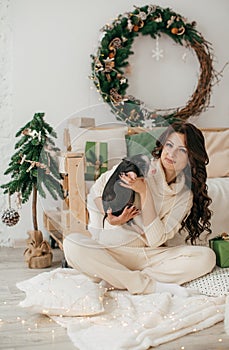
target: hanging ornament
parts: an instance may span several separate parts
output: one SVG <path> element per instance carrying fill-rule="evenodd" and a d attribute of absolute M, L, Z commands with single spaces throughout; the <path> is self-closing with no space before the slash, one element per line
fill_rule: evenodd
<path fill-rule="evenodd" d="M 18 212 L 15 209 L 11 208 L 10 193 L 9 195 L 9 208 L 3 211 L 1 218 L 2 222 L 8 226 L 13 226 L 17 224 L 19 220 L 20 216 Z"/>
<path fill-rule="evenodd" d="M 112 71 L 115 65 L 114 58 L 109 58 L 109 57 L 105 59 L 104 60 L 105 68 L 105 72 L 109 72 L 108 73 Z"/>
<path fill-rule="evenodd" d="M 149 119 L 146 119 L 146 121 L 145 119 L 143 123 L 144 127 L 144 128 L 151 129 L 153 125 L 153 120 Z"/>
<path fill-rule="evenodd" d="M 41 131 L 37 132 L 36 130 L 32 130 L 29 128 L 27 128 L 23 130 L 22 133 L 24 135 L 32 137 L 32 139 L 36 138 L 37 136 L 39 143 L 41 140 Z"/>
<path fill-rule="evenodd" d="M 180 26 L 182 27 L 177 28 L 179 27 L 174 27 L 171 29 L 171 33 L 175 35 L 183 35 L 185 31 L 185 30 L 184 26 Z"/>
<path fill-rule="evenodd" d="M 162 13 L 158 13 L 157 15 L 156 13 L 154 17 L 153 15 L 153 19 L 155 23 L 156 22 L 159 23 L 163 21 L 161 14 Z"/>
<path fill-rule="evenodd" d="M 3 223 L 4 223 L 8 226 L 13 226 L 17 224 L 19 220 L 20 216 L 18 212 L 14 209 L 13 208 L 9 208 L 5 210 L 4 210 L 1 218 Z"/>
<path fill-rule="evenodd" d="M 103 65 L 96 56 L 95 63 L 95 70 L 99 72 L 99 71 L 103 71 L 104 69 Z"/>
<path fill-rule="evenodd" d="M 134 26 L 131 21 L 132 20 L 128 19 L 127 24 L 127 28 L 129 31 L 130 32 L 131 32 Z"/>
<path fill-rule="evenodd" d="M 35 167 L 43 169 L 45 169 L 45 173 L 48 174 L 50 173 L 50 170 L 47 165 L 43 164 L 43 163 L 30 160 L 27 160 L 25 155 L 21 155 L 23 154 L 20 155 L 22 159 L 21 158 L 20 164 L 21 164 L 25 163 L 23 162 L 30 163 L 30 165 L 26 171 L 27 172 L 31 172 L 29 171 Z"/>
<path fill-rule="evenodd" d="M 186 61 L 187 55 L 186 51 L 184 54 L 183 52 L 182 59 L 185 63 Z"/>
<path fill-rule="evenodd" d="M 21 155 L 22 159 L 21 158 L 20 165 L 22 165 L 23 164 L 26 158 L 26 155 Z"/>
<path fill-rule="evenodd" d="M 120 83 L 121 85 L 126 83 L 126 81 L 127 81 L 125 77 L 123 77 L 120 79 Z"/>
<path fill-rule="evenodd" d="M 145 19 L 146 21 L 147 15 L 144 11 L 140 11 L 138 15 L 139 19 L 140 17 L 140 20 L 144 21 Z"/>
<path fill-rule="evenodd" d="M 21 192 L 16 192 L 16 197 L 15 202 L 18 209 L 21 209 L 22 207 L 22 196 Z"/>
<path fill-rule="evenodd" d="M 158 61 L 162 58 L 164 57 L 163 50 L 159 48 L 159 39 L 157 35 L 156 40 L 156 44 L 155 49 L 152 50 L 152 58 L 153 58 L 157 59 L 155 60 Z"/>
<path fill-rule="evenodd" d="M 171 16 L 169 20 L 168 19 L 166 28 L 169 28 L 174 22 L 176 18 L 176 16 Z"/>
<path fill-rule="evenodd" d="M 129 119 L 129 120 L 136 121 L 138 120 L 140 116 L 136 110 L 134 109 L 130 112 Z"/>
<path fill-rule="evenodd" d="M 115 88 L 112 88 L 110 91 L 111 101 L 112 99 L 113 103 L 121 103 L 126 100 L 125 99 L 122 95 L 119 94 Z"/>
<path fill-rule="evenodd" d="M 110 42 L 109 46 L 109 50 L 112 50 L 117 49 L 122 47 L 122 40 L 118 37 L 116 37 Z"/>

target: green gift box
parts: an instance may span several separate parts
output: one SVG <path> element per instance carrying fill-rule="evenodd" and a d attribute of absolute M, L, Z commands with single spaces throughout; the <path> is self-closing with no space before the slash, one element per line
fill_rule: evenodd
<path fill-rule="evenodd" d="M 214 251 L 216 255 L 216 262 L 217 266 L 224 268 L 225 267 L 229 267 L 229 236 L 226 234 L 222 234 L 221 236 L 213 238 L 214 239 L 209 240 L 209 245 Z"/>
<path fill-rule="evenodd" d="M 106 142 L 99 142 L 87 141 L 85 147 L 86 169 L 85 176 L 85 180 L 94 181 L 103 173 L 107 171 L 108 169 L 108 146 Z"/>

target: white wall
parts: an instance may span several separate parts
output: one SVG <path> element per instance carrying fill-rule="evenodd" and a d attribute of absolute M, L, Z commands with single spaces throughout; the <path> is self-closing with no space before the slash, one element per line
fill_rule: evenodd
<path fill-rule="evenodd" d="M 5 34 L 5 39 L 0 38 L 0 44 L 8 50 L 0 51 L 5 60 L 0 61 L 0 74 L 2 69 L 8 85 L 0 85 L 0 98 L 7 97 L 6 109 L 0 108 L 0 121 L 1 125 L 0 142 L 1 151 L 6 153 L 1 162 L 1 170 L 5 170 L 13 150 L 15 132 L 31 118 L 36 111 L 46 111 L 46 119 L 51 125 L 60 129 L 65 119 L 82 109 L 82 114 L 86 115 L 88 107 L 101 102 L 100 96 L 96 91 L 88 77 L 91 72 L 91 63 L 90 54 L 95 53 L 97 48 L 100 28 L 106 23 L 110 23 L 119 14 L 133 10 L 134 5 L 142 6 L 148 3 L 144 0 L 118 0 L 112 1 L 106 0 L 86 1 L 72 0 L 0 0 L 0 9 L 4 15 L 0 26 Z M 186 64 L 182 59 L 185 49 L 170 42 L 169 38 L 161 38 L 158 43 L 164 51 L 164 58 L 157 62 L 151 57 L 151 51 L 155 46 L 155 40 L 146 37 L 135 41 L 134 46 L 135 55 L 130 58 L 133 69 L 132 74 L 129 78 L 130 86 L 129 92 L 142 99 L 150 106 L 166 108 L 185 105 L 196 84 L 198 77 L 198 62 L 191 51 L 187 52 Z M 190 21 L 196 20 L 198 30 L 202 33 L 205 39 L 212 43 L 214 51 L 214 68 L 219 72 L 229 59 L 228 37 L 229 27 L 228 15 L 229 11 L 229 0 L 194 0 L 190 1 L 176 0 L 158 0 L 155 4 L 171 8 L 185 17 Z M 229 127 L 229 104 L 227 87 L 229 86 L 229 65 L 224 71 L 221 79 L 218 85 L 214 86 L 211 99 L 211 108 L 193 121 L 198 125 L 209 127 Z M 2 237 L 25 237 L 25 232 L 31 228 L 30 218 L 30 204 L 24 206 L 21 220 L 19 224 L 13 228 L 7 228 L 1 224 L 0 242 Z M 0 208 L 7 206 L 5 197 L 1 196 Z M 108 121 L 114 119 L 111 114 L 107 112 Z M 1 184 L 7 180 L 0 173 Z"/>

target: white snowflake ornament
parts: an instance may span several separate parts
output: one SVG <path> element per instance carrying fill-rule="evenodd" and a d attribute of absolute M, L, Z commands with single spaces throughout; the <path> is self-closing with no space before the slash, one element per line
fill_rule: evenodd
<path fill-rule="evenodd" d="M 164 53 L 163 55 L 164 50 L 159 48 L 159 40 L 157 36 L 156 40 L 156 44 L 155 49 L 152 50 L 152 58 L 156 59 L 156 61 L 158 61 L 162 58 L 164 57 Z"/>
<path fill-rule="evenodd" d="M 144 119 L 143 125 L 144 123 L 144 127 L 148 129 L 152 128 L 153 124 L 152 126 L 152 120 L 150 119 L 146 119 L 145 121 Z"/>

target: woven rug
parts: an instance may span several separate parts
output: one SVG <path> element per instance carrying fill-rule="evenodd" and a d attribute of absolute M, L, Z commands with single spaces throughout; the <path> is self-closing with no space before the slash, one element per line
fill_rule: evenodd
<path fill-rule="evenodd" d="M 216 266 L 212 272 L 204 276 L 194 280 L 183 285 L 185 287 L 191 288 L 199 290 L 200 293 L 209 296 L 220 296 L 229 295 L 229 268 L 221 268 L 217 266 Z"/>

